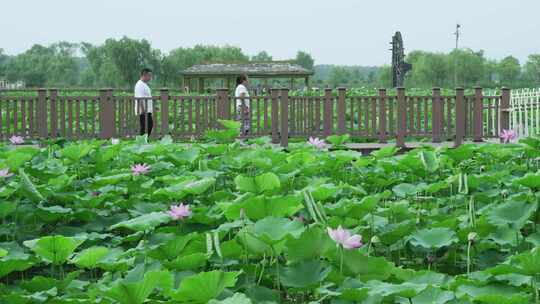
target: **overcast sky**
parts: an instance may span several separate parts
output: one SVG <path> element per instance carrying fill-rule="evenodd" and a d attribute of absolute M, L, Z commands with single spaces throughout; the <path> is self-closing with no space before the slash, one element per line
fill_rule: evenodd
<path fill-rule="evenodd" d="M 378 65 L 391 63 L 389 43 L 395 31 L 400 30 L 403 36 L 406 51 L 419 50 L 447 52 L 452 49 L 455 43 L 453 35 L 457 21 L 462 24 L 461 46 L 484 51 L 489 58 L 499 59 L 513 54 L 523 63 L 530 53 L 540 53 L 540 0 L 381 0 L 373 1 L 349 0 L 258 0 L 245 1 L 205 0 L 155 0 L 151 1 L 129 0 L 2 0 L 0 6 L 0 46 L 9 54 L 15 54 L 23 51 L 35 43 L 48 44 L 59 41 L 102 43 L 108 37 L 120 38 L 125 35 L 132 38 L 144 38 L 150 41 L 154 47 L 166 51 L 182 46 L 189 47 L 197 44 L 230 45 L 239 46 L 249 55 L 265 49 L 276 59 L 287 59 L 295 56 L 297 50 L 304 50 L 312 54 L 318 64 Z"/>

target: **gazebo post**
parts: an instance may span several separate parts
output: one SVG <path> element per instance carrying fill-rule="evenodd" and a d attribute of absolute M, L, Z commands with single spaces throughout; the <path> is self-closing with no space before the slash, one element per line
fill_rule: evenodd
<path fill-rule="evenodd" d="M 198 86 L 199 93 L 204 93 L 204 77 L 199 77 L 198 80 L 199 81 Z"/>
<path fill-rule="evenodd" d="M 294 90 L 294 77 L 291 77 L 290 80 L 290 90 Z"/>
<path fill-rule="evenodd" d="M 305 77 L 305 85 L 308 90 L 309 88 L 309 77 Z"/>
<path fill-rule="evenodd" d="M 184 80 L 184 86 L 187 87 L 188 92 L 191 92 L 191 79 L 189 77 L 185 77 Z"/>

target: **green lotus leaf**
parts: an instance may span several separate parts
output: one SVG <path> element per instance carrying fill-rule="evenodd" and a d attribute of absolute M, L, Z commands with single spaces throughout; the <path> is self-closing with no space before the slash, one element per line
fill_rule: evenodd
<path fill-rule="evenodd" d="M 212 300 L 207 303 L 209 304 L 252 304 L 253 302 L 247 297 L 244 294 L 240 293 L 235 293 L 233 296 L 220 301 L 216 300 Z"/>
<path fill-rule="evenodd" d="M 255 178 L 238 175 L 235 179 L 235 183 L 238 190 L 245 192 L 257 193 L 261 193 L 281 188 L 281 184 L 278 176 L 273 173 L 269 172 L 256 176 Z"/>
<path fill-rule="evenodd" d="M 536 275 L 540 273 L 540 247 L 536 247 L 529 252 L 526 252 L 516 256 L 515 258 L 518 262 L 518 266 L 522 269 L 523 273 L 532 276 Z"/>
<path fill-rule="evenodd" d="M 144 303 L 154 290 L 156 287 L 160 286 L 164 289 L 170 291 L 173 283 L 173 279 L 170 273 L 166 271 L 153 270 L 144 272 L 144 267 L 141 265 L 132 270 L 126 277 L 125 279 L 116 281 L 110 289 L 106 291 L 105 295 L 113 299 L 122 304 L 140 304 Z"/>
<path fill-rule="evenodd" d="M 366 283 L 365 287 L 369 288 L 369 295 L 381 295 L 385 297 L 390 296 L 398 296 L 408 298 L 412 298 L 416 296 L 421 292 L 427 288 L 428 284 L 416 284 L 407 282 L 399 284 L 394 284 L 378 281 L 371 280 Z"/>
<path fill-rule="evenodd" d="M 285 267 L 280 267 L 280 282 L 285 286 L 293 288 L 299 288 L 303 289 L 313 287 L 320 284 L 326 277 L 329 273 L 331 269 L 330 267 L 326 267 L 320 260 L 312 260 L 310 261 L 304 261 Z"/>
<path fill-rule="evenodd" d="M 438 170 L 439 166 L 439 161 L 435 152 L 426 150 L 419 153 L 419 156 L 426 171 L 430 172 L 434 172 Z"/>
<path fill-rule="evenodd" d="M 173 269 L 179 271 L 192 270 L 194 271 L 201 268 L 205 266 L 209 258 L 209 255 L 205 253 L 194 253 L 180 256 L 173 260 L 169 261 L 164 261 L 163 264 L 169 269 Z"/>
<path fill-rule="evenodd" d="M 527 173 L 526 175 L 522 177 L 515 180 L 513 181 L 516 183 L 532 189 L 536 189 L 540 188 L 540 173 L 535 173 L 537 174 L 531 173 Z"/>
<path fill-rule="evenodd" d="M 37 239 L 25 241 L 23 244 L 34 252 L 44 260 L 50 263 L 58 265 L 64 263 L 70 256 L 85 240 L 84 238 L 68 237 L 60 235 L 56 235 L 54 236 L 47 236 Z"/>
<path fill-rule="evenodd" d="M 11 214 L 16 210 L 17 204 L 16 202 L 12 202 L 6 201 L 4 202 L 0 202 L 0 218 L 4 218 Z"/>
<path fill-rule="evenodd" d="M 497 296 L 502 299 L 510 297 L 519 294 L 519 289 L 499 283 L 494 283 L 483 286 L 477 286 L 465 284 L 459 285 L 455 293 L 457 298 L 462 298 L 467 295 L 468 296 L 475 299 L 482 296 L 484 297 Z"/>
<path fill-rule="evenodd" d="M 397 185 L 394 187 L 392 189 L 396 196 L 404 198 L 408 196 L 412 196 L 418 193 L 419 190 L 417 186 L 410 184 L 406 183 L 402 183 L 402 184 Z"/>
<path fill-rule="evenodd" d="M 434 228 L 430 229 L 423 229 L 418 231 L 414 233 L 410 236 L 409 241 L 412 245 L 422 247 L 428 249 L 435 249 L 447 246 L 449 246 L 458 241 L 457 237 L 454 231 L 447 228 Z"/>
<path fill-rule="evenodd" d="M 417 295 L 413 298 L 411 300 L 413 304 L 443 304 L 448 302 L 454 299 L 454 293 L 449 291 L 445 291 L 435 287 L 430 286 L 424 290 Z"/>
<path fill-rule="evenodd" d="M 509 226 L 515 229 L 521 229 L 537 209 L 537 203 L 529 203 L 525 201 L 516 201 L 510 200 L 506 202 L 497 205 L 488 212 L 487 217 L 489 222 L 494 225 L 507 227 Z"/>
<path fill-rule="evenodd" d="M 390 277 L 394 268 L 393 263 L 389 262 L 383 257 L 379 257 L 367 256 L 358 250 L 344 250 L 343 255 L 343 273 L 352 276 L 352 275 L 357 276 L 363 281 L 374 280 L 385 280 Z M 336 269 L 339 269 L 341 257 L 336 249 L 331 251 L 327 254 Z"/>
<path fill-rule="evenodd" d="M 73 258 L 71 262 L 75 264 L 81 268 L 95 268 L 99 262 L 103 260 L 109 252 L 109 248 L 100 246 L 94 246 L 96 247 L 91 247 L 84 250 L 80 252 Z"/>
<path fill-rule="evenodd" d="M 304 229 L 303 223 L 295 220 L 292 221 L 284 218 L 268 217 L 255 223 L 252 228 L 251 231 L 253 235 L 269 245 L 273 245 L 279 242 L 289 235 L 296 237 L 302 233 Z"/>
<path fill-rule="evenodd" d="M 269 216 L 282 217 L 286 217 L 294 215 L 300 210 L 304 208 L 299 195 L 282 195 L 269 197 L 265 195 L 260 195 L 258 196 L 252 196 L 248 197 L 243 201 L 230 204 L 222 204 L 221 206 L 225 211 L 225 215 L 228 219 L 235 220 L 240 219 L 240 210 L 243 209 L 248 219 L 255 220 L 262 219 Z"/>
<path fill-rule="evenodd" d="M 223 292 L 226 287 L 232 287 L 235 285 L 240 272 L 210 271 L 212 272 L 202 272 L 195 275 L 184 278 L 180 283 L 178 289 L 173 292 L 171 296 L 173 300 L 189 303 L 205 303 L 217 297 Z"/>
<path fill-rule="evenodd" d="M 7 242 L 5 243 L 0 243 L 0 250 L 4 250 L 6 254 L 2 257 L 0 257 L 0 278 L 9 274 L 15 271 L 23 271 L 29 268 L 34 265 L 34 262 L 29 254 L 24 253 L 23 249 L 17 243 L 13 242 Z"/>
<path fill-rule="evenodd" d="M 161 212 L 153 212 L 151 213 L 142 215 L 126 221 L 123 221 L 111 226 L 110 229 L 111 230 L 119 228 L 126 228 L 130 230 L 137 231 L 146 231 L 154 228 L 162 224 L 167 223 L 171 221 L 171 217 L 167 213 Z"/>
<path fill-rule="evenodd" d="M 18 172 L 21 182 L 21 190 L 24 195 L 33 202 L 36 203 L 42 202 L 46 200 L 42 193 L 38 190 L 36 186 L 31 180 L 29 176 L 25 173 L 24 169 L 20 168 Z"/>
<path fill-rule="evenodd" d="M 309 260 L 317 258 L 321 256 L 328 250 L 335 250 L 335 244 L 328 236 L 327 231 L 326 231 L 319 227 L 314 226 L 308 228 L 297 238 L 291 238 L 286 241 L 288 262 L 296 262 L 304 260 Z"/>

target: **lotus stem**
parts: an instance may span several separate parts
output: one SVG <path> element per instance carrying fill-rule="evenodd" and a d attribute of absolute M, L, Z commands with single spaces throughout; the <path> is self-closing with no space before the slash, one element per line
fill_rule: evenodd
<path fill-rule="evenodd" d="M 343 273 L 343 255 L 344 257 L 343 250 L 344 252 L 343 247 L 340 246 L 339 248 L 340 254 L 340 275 L 344 274 Z"/>
<path fill-rule="evenodd" d="M 263 253 L 263 260 L 261 264 L 262 264 L 262 267 L 261 272 L 259 276 L 259 279 L 257 281 L 257 285 L 260 285 L 260 283 L 262 279 L 263 274 L 264 274 L 266 259 L 266 253 Z"/>
<path fill-rule="evenodd" d="M 275 251 L 273 244 L 271 247 L 273 257 L 275 258 L 276 271 L 277 279 L 277 286 L 278 292 L 280 289 L 280 280 L 279 263 L 279 258 Z"/>
<path fill-rule="evenodd" d="M 467 275 L 471 274 L 470 273 L 471 263 L 470 253 L 471 245 L 471 241 L 468 241 L 467 252 Z"/>

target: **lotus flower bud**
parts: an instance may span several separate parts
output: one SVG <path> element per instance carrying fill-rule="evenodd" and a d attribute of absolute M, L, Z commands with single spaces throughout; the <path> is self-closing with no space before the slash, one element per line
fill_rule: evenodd
<path fill-rule="evenodd" d="M 470 232 L 468 235 L 468 241 L 470 242 L 474 242 L 477 236 L 477 233 L 473 232 Z"/>
<path fill-rule="evenodd" d="M 242 207 L 240 210 L 240 214 L 239 216 L 241 220 L 244 220 L 246 216 L 245 211 Z"/>

